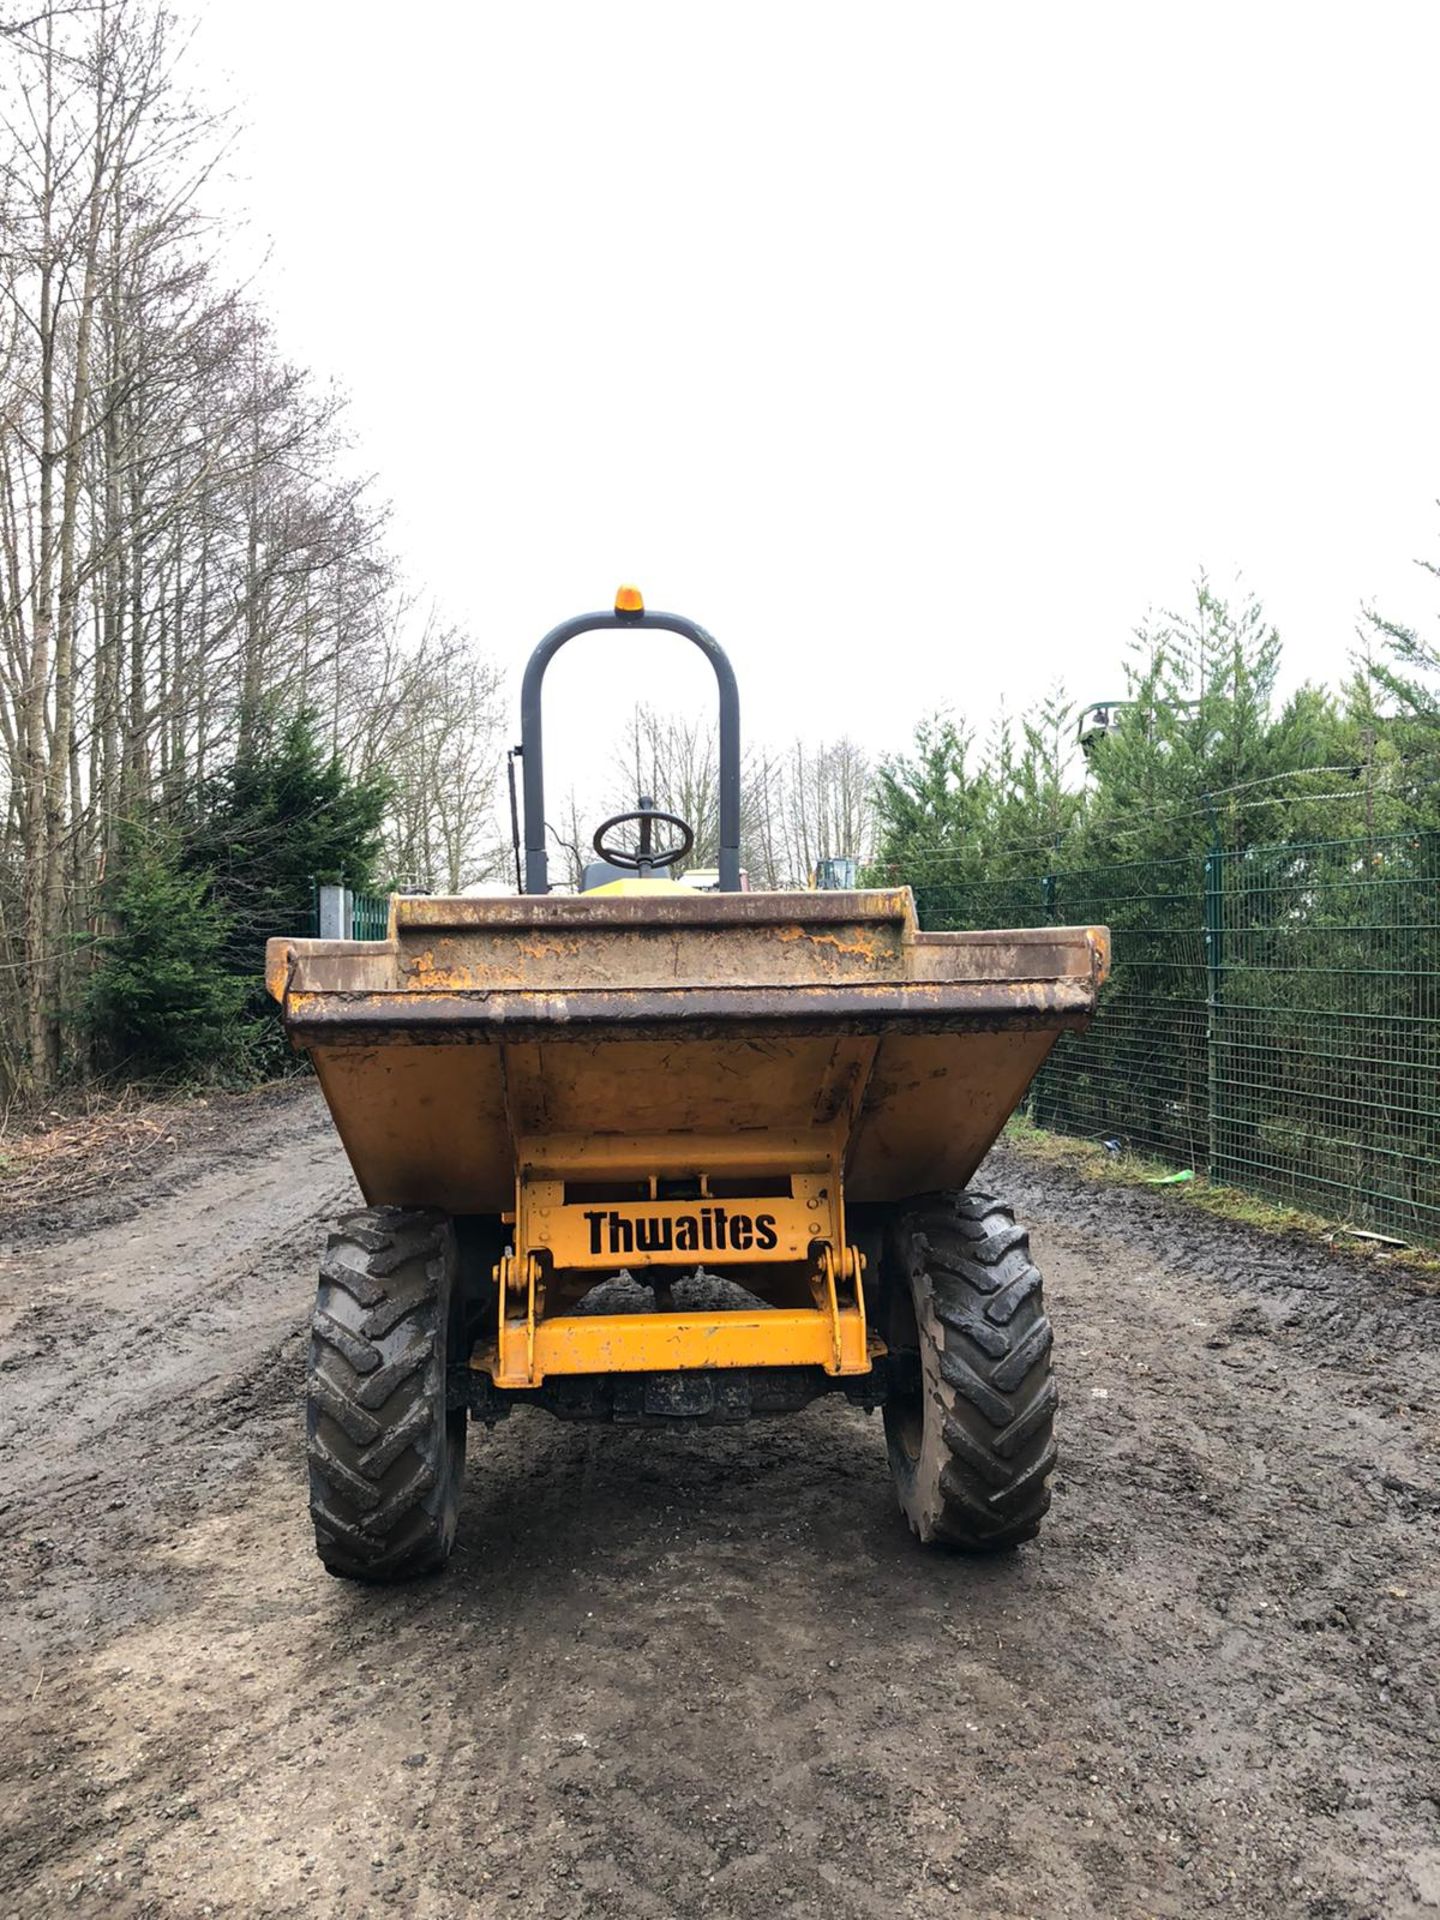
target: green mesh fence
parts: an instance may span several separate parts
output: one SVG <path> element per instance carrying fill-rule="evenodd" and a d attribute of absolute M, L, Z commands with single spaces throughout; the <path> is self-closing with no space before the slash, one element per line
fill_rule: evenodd
<path fill-rule="evenodd" d="M 901 872 L 886 871 L 884 878 L 887 884 L 911 884 L 921 925 L 933 929 L 981 929 L 1045 925 L 1050 918 L 1045 881 L 1039 877 L 954 884 L 922 878 L 913 879 Z"/>
<path fill-rule="evenodd" d="M 1213 1047 L 1216 1090 L 1209 1165 L 1215 1178 L 1301 1201 L 1369 1225 L 1440 1240 L 1440 838 L 1413 835 L 1261 849 L 1222 855 L 1215 911 L 1217 996 Z"/>
<path fill-rule="evenodd" d="M 1069 1036 L 1036 1089 L 1031 1109 L 1037 1124 L 1058 1131 L 1115 1139 L 1147 1153 L 1192 1166 L 1205 1159 L 1208 1094 L 1206 969 L 1203 933 L 1196 910 L 1203 888 L 1203 861 L 1184 859 L 1112 866 L 1056 875 L 1051 886 L 1056 924 L 1107 924 L 1112 930 L 1116 963 L 1101 1018 L 1087 1034 Z"/>
<path fill-rule="evenodd" d="M 923 876 L 914 886 L 923 925 L 940 929 L 1104 922 L 1112 928 L 1114 967 L 1099 1016 L 1088 1034 L 1065 1036 L 1033 1088 L 1028 1107 L 1036 1123 L 1052 1130 L 1109 1139 L 1238 1185 L 1379 1230 L 1440 1243 L 1440 836 L 1411 834 L 1329 843 L 1271 846 L 953 886 Z"/>

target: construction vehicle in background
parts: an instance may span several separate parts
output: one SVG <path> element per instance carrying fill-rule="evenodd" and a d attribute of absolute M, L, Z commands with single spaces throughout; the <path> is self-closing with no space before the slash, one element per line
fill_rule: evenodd
<path fill-rule="evenodd" d="M 1077 742 L 1088 761 L 1099 743 L 1116 731 L 1126 710 L 1132 703 L 1127 700 L 1108 700 L 1089 704 L 1081 711 L 1077 724 Z"/>
<path fill-rule="evenodd" d="M 837 855 L 819 858 L 811 874 L 811 885 L 818 890 L 843 891 L 853 890 L 857 887 L 859 878 L 859 862 L 851 855 Z"/>
<path fill-rule="evenodd" d="M 1137 703 L 1133 697 L 1092 702 L 1080 711 L 1077 724 L 1077 742 L 1087 762 L 1091 760 L 1101 743 L 1119 732 Z M 1197 712 L 1201 704 L 1198 700 L 1156 699 L 1148 702 L 1142 709 L 1145 737 L 1154 737 L 1157 713 L 1167 712 L 1189 717 Z"/>
<path fill-rule="evenodd" d="M 522 688 L 525 890 L 511 897 L 393 898 L 385 941 L 272 939 L 266 974 L 294 1045 L 308 1052 L 366 1203 L 330 1234 L 312 1324 L 306 1389 L 310 1502 L 319 1557 L 333 1574 L 386 1582 L 441 1568 L 456 1539 L 468 1426 L 531 1404 L 562 1418 L 665 1427 L 792 1412 L 827 1392 L 882 1411 L 898 1503 L 922 1543 L 990 1553 L 1033 1537 L 1047 1508 L 1054 1451 L 1050 1328 L 1025 1233 L 1002 1202 L 966 1186 L 1060 1034 L 1088 1024 L 1107 968 L 1107 932 L 1094 927 L 923 933 L 909 888 L 759 894 L 741 890 L 739 704 L 732 668 L 712 636 L 686 617 L 645 611 L 637 590 L 624 588 L 612 612 L 583 615 L 551 630 L 530 659 Z M 549 893 L 540 688 L 550 659 L 576 635 L 662 628 L 694 643 L 715 669 L 720 697 L 720 828 L 716 891 L 695 890 L 668 877 L 694 844 L 690 824 L 645 805 L 597 830 L 595 882 L 571 897 Z"/>

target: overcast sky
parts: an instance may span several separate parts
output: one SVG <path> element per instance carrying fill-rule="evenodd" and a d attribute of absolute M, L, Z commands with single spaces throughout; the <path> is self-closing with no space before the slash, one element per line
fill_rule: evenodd
<path fill-rule="evenodd" d="M 395 542 L 410 575 L 514 669 L 546 627 L 638 581 L 650 605 L 690 613 L 732 652 L 751 735 L 852 734 L 877 750 L 903 742 L 916 716 L 945 703 L 983 728 L 1001 700 L 1021 706 L 1058 678 L 1081 701 L 1115 691 L 1127 635 L 1149 608 L 1181 600 L 1198 568 L 1254 586 L 1286 638 L 1290 679 L 1341 676 L 1363 600 L 1416 619 L 1436 606 L 1414 557 L 1440 554 L 1436 204 L 1440 9 L 1433 5 L 1214 4 L 694 4 L 207 0 L 190 70 L 248 123 L 230 193 L 271 255 L 261 285 L 289 353 L 349 389 L 364 461 L 395 508 Z M 621 655 L 579 640 L 550 674 L 552 778 L 616 730 L 637 690 L 676 706 L 711 698 L 702 662 L 681 641 L 636 641 Z"/>

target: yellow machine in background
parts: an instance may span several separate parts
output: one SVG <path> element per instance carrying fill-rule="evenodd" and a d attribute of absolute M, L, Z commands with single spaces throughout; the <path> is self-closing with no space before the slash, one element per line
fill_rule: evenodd
<path fill-rule="evenodd" d="M 312 1508 L 320 1557 L 334 1573 L 388 1580 L 439 1567 L 455 1539 L 468 1417 L 493 1421 L 525 1402 L 564 1417 L 652 1423 L 728 1421 L 798 1408 L 827 1390 L 883 1410 L 900 1503 L 921 1540 L 982 1551 L 1012 1545 L 1038 1528 L 1053 1459 L 1050 1330 L 1024 1234 L 1000 1203 L 964 1189 L 1061 1031 L 1088 1023 L 1108 960 L 1103 928 L 923 933 L 908 889 L 759 895 L 740 889 L 738 704 L 727 660 L 707 633 L 678 616 L 646 614 L 629 588 L 612 614 L 587 615 L 551 632 L 532 659 L 522 699 L 528 891 L 505 899 L 394 898 L 385 942 L 271 941 L 267 977 L 294 1042 L 309 1052 L 367 1204 L 331 1235 L 312 1329 L 308 1419 Z M 679 632 L 706 651 L 720 680 L 722 772 L 719 891 L 696 891 L 664 877 L 691 849 L 690 828 L 648 805 L 603 824 L 585 892 L 552 897 L 545 865 L 539 690 L 548 659 L 575 634 L 638 624 Z"/>

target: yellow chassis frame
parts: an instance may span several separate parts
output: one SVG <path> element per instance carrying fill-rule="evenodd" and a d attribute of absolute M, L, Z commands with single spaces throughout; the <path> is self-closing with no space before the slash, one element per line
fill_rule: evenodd
<path fill-rule="evenodd" d="M 499 1299 L 495 1339 L 478 1348 L 471 1363 L 503 1388 L 538 1387 L 547 1376 L 725 1368 L 817 1366 L 832 1375 L 866 1374 L 880 1343 L 866 1333 L 862 1255 L 846 1241 L 842 1168 L 849 1129 L 847 1117 L 795 1134 L 582 1136 L 525 1137 L 519 1144 L 513 1245 L 494 1270 Z M 713 1267 L 778 1300 L 754 1311 L 620 1313 L 547 1312 L 547 1305 L 623 1270 L 651 1276 L 658 1293 L 668 1293 L 668 1269 L 691 1270 Z"/>

